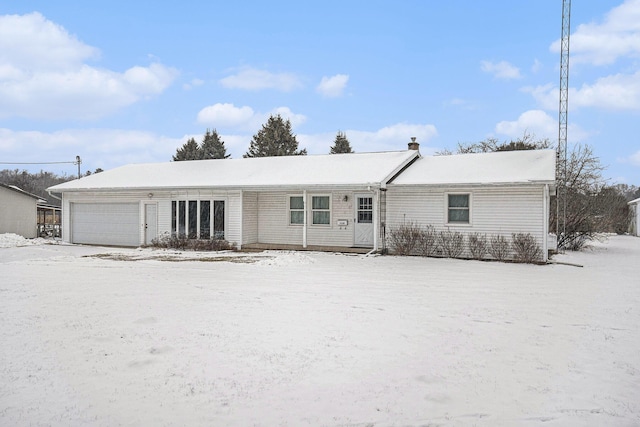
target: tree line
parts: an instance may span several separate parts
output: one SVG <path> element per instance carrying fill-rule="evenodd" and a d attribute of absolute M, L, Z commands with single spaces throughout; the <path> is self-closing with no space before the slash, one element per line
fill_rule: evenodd
<path fill-rule="evenodd" d="M 307 155 L 306 149 L 300 150 L 296 136 L 293 132 L 290 120 L 283 118 L 279 115 L 272 115 L 257 133 L 253 136 L 247 151 L 243 156 L 244 158 L 301 155 Z M 226 151 L 225 144 L 215 128 L 211 130 L 207 129 L 200 144 L 194 138 L 190 138 L 185 144 L 178 148 L 172 158 L 173 161 L 178 161 L 212 159 L 225 159 L 231 157 Z M 353 153 L 352 148 L 344 132 L 339 131 L 330 150 L 330 154 Z"/>

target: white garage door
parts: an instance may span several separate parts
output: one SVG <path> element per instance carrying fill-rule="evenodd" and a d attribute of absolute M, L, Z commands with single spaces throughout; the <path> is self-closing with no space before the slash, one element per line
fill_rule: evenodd
<path fill-rule="evenodd" d="M 101 245 L 128 246 L 138 246 L 140 233 L 139 222 L 139 203 L 71 203 L 71 239 L 73 243 Z"/>

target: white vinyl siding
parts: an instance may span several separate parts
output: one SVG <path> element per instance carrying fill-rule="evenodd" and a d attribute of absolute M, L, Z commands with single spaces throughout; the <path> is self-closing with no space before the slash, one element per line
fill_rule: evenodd
<path fill-rule="evenodd" d="M 242 223 L 242 231 L 243 235 L 242 240 L 242 244 L 258 243 L 258 194 L 255 192 L 243 192 L 242 216 L 243 214 Z"/>
<path fill-rule="evenodd" d="M 354 217 L 353 194 L 350 190 L 330 193 L 307 193 L 308 210 L 307 245 L 353 247 L 353 221 Z M 290 211 L 289 206 L 289 197 L 296 194 L 284 192 L 260 192 L 258 196 L 258 242 L 268 244 L 282 244 L 303 245 L 303 226 L 293 226 L 289 224 Z M 331 216 L 331 224 L 315 226 L 311 224 L 311 196 L 330 196 Z M 348 225 L 339 227 L 335 224 L 339 220 L 347 220 Z"/>
<path fill-rule="evenodd" d="M 529 233 L 534 236 L 541 248 L 545 247 L 546 232 L 545 227 L 544 186 L 529 185 L 520 187 L 460 188 L 453 192 L 441 187 L 415 186 L 393 186 L 388 189 L 386 197 L 387 215 L 386 232 L 407 223 L 412 222 L 421 226 L 432 225 L 439 231 L 447 229 L 465 234 L 478 232 L 490 235 L 501 235 L 510 240 L 513 233 Z M 469 194 L 472 213 L 472 224 L 447 223 L 447 197 L 448 193 Z"/>

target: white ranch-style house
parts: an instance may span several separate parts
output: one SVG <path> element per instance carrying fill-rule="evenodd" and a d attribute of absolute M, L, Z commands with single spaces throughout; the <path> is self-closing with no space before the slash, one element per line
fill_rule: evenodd
<path fill-rule="evenodd" d="M 63 225 L 63 240 L 74 243 L 102 245 L 137 246 L 150 243 L 156 237 L 168 233 L 203 239 L 223 238 L 240 249 L 263 248 L 378 251 L 385 247 L 386 231 L 409 220 L 441 229 L 455 229 L 465 233 L 476 232 L 503 234 L 510 238 L 512 233 L 531 233 L 542 247 L 546 261 L 549 197 L 555 190 L 555 152 L 549 150 L 444 156 L 421 156 L 414 142 L 406 151 L 190 161 L 128 165 L 51 187 L 49 192 L 62 195 Z"/>

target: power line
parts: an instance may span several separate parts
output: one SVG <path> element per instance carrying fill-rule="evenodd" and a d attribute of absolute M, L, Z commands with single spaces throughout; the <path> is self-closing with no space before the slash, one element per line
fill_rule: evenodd
<path fill-rule="evenodd" d="M 51 164 L 75 164 L 78 162 L 76 161 L 56 162 L 1 162 L 0 160 L 0 164 L 7 165 L 30 165 Z"/>

